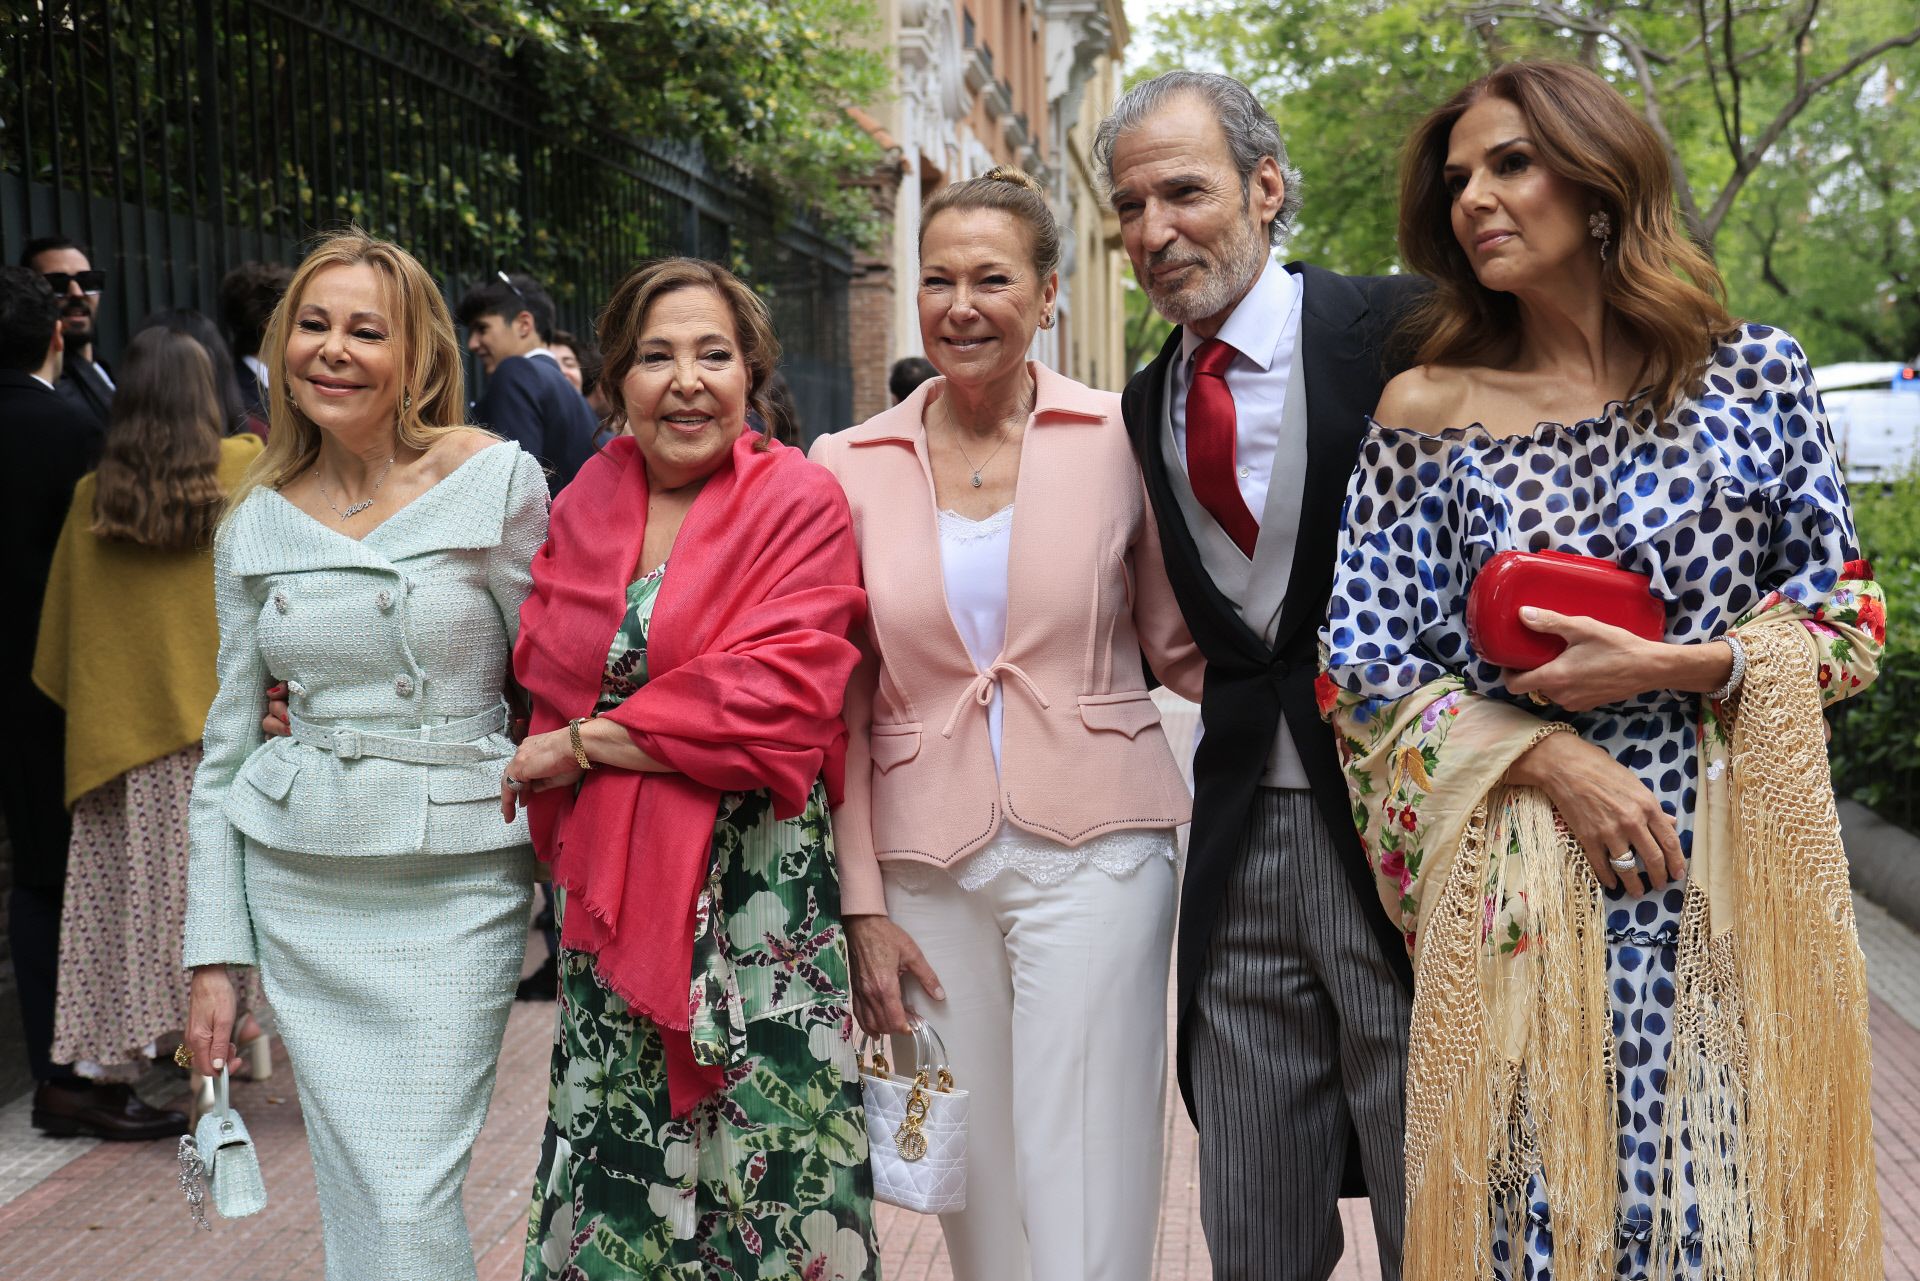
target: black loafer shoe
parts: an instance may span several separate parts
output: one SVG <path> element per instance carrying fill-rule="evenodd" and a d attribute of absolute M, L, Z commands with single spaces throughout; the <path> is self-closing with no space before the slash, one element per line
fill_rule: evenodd
<path fill-rule="evenodd" d="M 167 1138 L 187 1134 L 187 1118 L 182 1112 L 156 1109 L 144 1103 L 128 1085 L 80 1083 L 41 1083 L 34 1093 L 31 1115 L 32 1125 L 50 1137 L 85 1136 L 118 1141 L 140 1141 Z"/>

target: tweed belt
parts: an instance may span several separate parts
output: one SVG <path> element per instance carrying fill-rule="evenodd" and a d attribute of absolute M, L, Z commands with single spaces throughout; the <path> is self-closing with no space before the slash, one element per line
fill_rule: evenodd
<path fill-rule="evenodd" d="M 288 719 L 293 740 L 331 753 L 343 761 L 369 756 L 419 764 L 477 763 L 505 758 L 475 741 L 503 730 L 508 717 L 503 703 L 483 713 L 438 726 L 425 726 L 404 735 L 337 726 L 322 726 L 290 714 Z"/>

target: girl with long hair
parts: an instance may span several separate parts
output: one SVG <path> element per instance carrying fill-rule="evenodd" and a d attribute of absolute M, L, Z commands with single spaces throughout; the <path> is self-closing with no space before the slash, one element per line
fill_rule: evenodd
<path fill-rule="evenodd" d="M 131 1076 L 160 1042 L 186 1027 L 188 984 L 168 961 L 179 949 L 187 896 L 186 813 L 206 712 L 213 698 L 218 631 L 214 615 L 211 530 L 222 503 L 261 448 L 253 436 L 222 438 L 223 418 L 210 357 L 194 338 L 162 327 L 139 331 L 126 350 L 99 469 L 79 482 L 56 552 L 41 619 L 34 678 L 66 712 L 66 797 L 73 819 L 61 941 L 53 1057 L 108 1076 Z M 250 1016 L 240 1031 L 255 1078 L 271 1070 L 266 1039 Z M 245 1004 L 258 1008 L 257 986 L 250 969 L 240 979 Z"/>

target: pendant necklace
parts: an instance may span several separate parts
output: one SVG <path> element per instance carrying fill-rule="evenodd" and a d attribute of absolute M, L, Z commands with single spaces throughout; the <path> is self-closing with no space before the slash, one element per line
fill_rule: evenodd
<path fill-rule="evenodd" d="M 395 456 L 391 456 L 375 481 L 368 497 L 362 501 L 350 505 L 344 510 L 335 504 L 320 477 L 319 466 L 315 470 L 316 482 L 323 499 L 339 518 L 343 520 L 349 519 L 369 508 L 373 505 L 382 486 L 395 461 Z"/>
<path fill-rule="evenodd" d="M 983 463 L 975 466 L 961 441 L 963 433 L 949 408 L 947 415 L 955 430 L 955 444 L 971 470 L 970 483 L 973 488 L 978 489 L 983 485 L 982 473 L 991 463 L 1004 446 L 1009 436 L 1003 424 L 998 443 Z"/>

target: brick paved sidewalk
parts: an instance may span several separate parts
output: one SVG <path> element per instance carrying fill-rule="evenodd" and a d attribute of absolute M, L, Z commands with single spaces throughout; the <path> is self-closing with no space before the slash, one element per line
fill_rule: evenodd
<path fill-rule="evenodd" d="M 278 1076 L 263 1084 L 236 1083 L 234 1093 L 260 1151 L 272 1203 L 264 1214 L 199 1232 L 191 1228 L 176 1182 L 172 1143 L 109 1144 L 41 1139 L 28 1125 L 26 1097 L 0 1108 L 0 1277 L 44 1281 L 117 1281 L 130 1277 L 205 1277 L 231 1281 L 317 1281 L 323 1274 L 313 1176 L 290 1072 L 281 1058 Z M 1874 1109 L 1889 1281 L 1920 1281 L 1920 938 L 1871 904 L 1855 899 L 1873 994 Z M 520 1004 L 510 1019 L 495 1098 L 477 1147 L 465 1197 L 481 1281 L 517 1281 L 531 1181 L 545 1117 L 545 1087 L 553 1022 L 551 1006 Z M 1168 1105 L 1164 1203 L 1156 1252 L 1156 1281 L 1203 1281 L 1211 1272 L 1199 1219 L 1195 1136 L 1176 1097 Z M 936 1221 L 882 1206 L 877 1217 L 885 1281 L 945 1281 L 950 1275 Z M 1352 1201 L 1341 1204 L 1348 1245 L 1335 1281 L 1380 1281 L 1366 1202 Z M 1196 708 L 1160 693 L 1168 735 L 1182 758 L 1192 741 Z"/>
<path fill-rule="evenodd" d="M 26 1098 L 0 1110 L 0 1178 L 39 1179 L 0 1207 L 0 1278 L 33 1278 L 37 1281 L 113 1281 L 132 1276 L 178 1277 L 190 1266 L 196 1275 L 244 1281 L 318 1281 L 324 1273 L 313 1175 L 290 1073 L 282 1056 L 271 1081 L 234 1084 L 234 1100 L 256 1141 L 272 1203 L 266 1213 L 230 1223 L 214 1217 L 211 1233 L 192 1228 L 176 1185 L 173 1143 L 97 1144 L 37 1138 L 25 1123 Z M 465 1199 L 482 1281 L 518 1281 L 532 1174 L 545 1117 L 545 1083 L 553 1018 L 550 1005 L 519 1004 L 510 1018 L 496 1095 L 476 1148 Z M 1165 1206 L 1156 1256 L 1158 1281 L 1202 1281 L 1211 1274 L 1198 1218 L 1195 1136 L 1176 1100 L 1169 1109 Z M 950 1276 L 937 1220 L 881 1206 L 878 1225 L 886 1281 L 942 1281 Z M 1363 1201 L 1343 1205 L 1352 1249 L 1336 1276 L 1342 1281 L 1379 1281 Z"/>
<path fill-rule="evenodd" d="M 12 1195 L 0 1207 L 0 1277 L 42 1281 L 118 1281 L 122 1278 L 194 1275 L 244 1281 L 317 1281 L 323 1274 L 313 1177 L 290 1075 L 282 1058 L 276 1076 L 266 1084 L 236 1083 L 235 1092 L 260 1152 L 273 1204 L 261 1216 L 229 1223 L 216 1219 L 210 1234 L 191 1228 L 176 1186 L 172 1144 L 98 1144 L 37 1138 L 25 1124 L 25 1098 L 0 1110 L 0 1196 Z M 1874 991 L 1871 1016 L 1875 1048 L 1874 1112 L 1887 1241 L 1887 1276 L 1894 1281 L 1920 1279 L 1920 939 L 1864 902 L 1859 912 Z M 532 1169 L 544 1120 L 544 1088 L 553 1018 L 550 1006 L 521 1004 L 510 1020 L 496 1097 L 476 1149 L 466 1200 L 482 1281 L 518 1279 Z M 1177 1103 L 1169 1108 L 1165 1202 L 1156 1254 L 1156 1281 L 1201 1281 L 1210 1271 L 1199 1222 L 1194 1135 Z M 941 1281 L 949 1275 L 936 1221 L 881 1207 L 879 1228 L 886 1281 Z M 1341 1281 L 1379 1281 L 1365 1202 L 1342 1205 L 1350 1248 L 1335 1276 Z"/>

